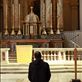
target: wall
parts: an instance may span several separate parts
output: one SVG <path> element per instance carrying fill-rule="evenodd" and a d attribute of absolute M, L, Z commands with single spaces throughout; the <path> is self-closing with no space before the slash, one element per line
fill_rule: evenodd
<path fill-rule="evenodd" d="M 69 31 L 64 32 L 65 37 L 69 40 L 72 39 L 76 43 L 81 46 L 80 47 L 82 47 L 82 0 L 80 0 L 80 11 L 79 12 L 80 12 L 80 30 L 77 30 L 77 31 L 71 31 L 69 32 Z M 74 39 L 71 38 L 75 37 Z M 75 37 L 76 35 L 77 37 Z M 78 36 L 77 36 L 78 35 Z"/>
<path fill-rule="evenodd" d="M 82 31 L 82 0 L 80 0 L 80 23 L 81 33 Z M 82 39 L 81 38 L 81 40 L 82 40 Z"/>
<path fill-rule="evenodd" d="M 64 33 L 65 38 L 69 43 L 67 44 L 67 42 L 65 42 L 65 47 L 74 47 L 73 43 L 70 42 L 71 39 L 74 42 L 79 45 L 79 46 L 82 47 L 82 31 L 66 31 Z M 68 46 L 68 44 L 72 46 Z M 71 43 L 71 44 L 70 43 Z"/>
<path fill-rule="evenodd" d="M 80 0 L 80 44 L 82 48 L 82 0 Z"/>

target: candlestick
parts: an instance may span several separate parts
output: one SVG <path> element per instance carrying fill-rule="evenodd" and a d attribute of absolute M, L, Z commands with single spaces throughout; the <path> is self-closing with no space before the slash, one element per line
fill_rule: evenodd
<path fill-rule="evenodd" d="M 25 30 L 24 32 L 25 27 L 24 29 L 24 23 L 23 25 L 23 35 L 25 35 Z"/>
<path fill-rule="evenodd" d="M 19 18 L 18 16 L 19 22 L 19 26 L 18 35 L 22 34 L 21 33 L 20 24 L 20 5 L 19 3 L 18 12 Z"/>
<path fill-rule="evenodd" d="M 5 13 L 6 13 L 5 21 L 6 19 L 6 23 L 5 26 L 6 24 L 5 29 L 5 33 L 3 34 L 8 35 L 8 29 L 7 31 L 8 28 L 7 23 L 8 25 L 7 20 L 8 14 L 7 10 L 8 12 L 8 7 L 6 3 L 6 9 L 5 7 L 6 11 Z"/>
<path fill-rule="evenodd" d="M 12 4 L 12 30 L 11 35 L 14 35 L 15 34 L 14 27 L 14 15 L 15 17 L 14 12 L 14 4 Z"/>
<path fill-rule="evenodd" d="M 45 26 L 43 26 L 43 29 L 42 34 L 45 35 L 47 34 L 45 28 Z"/>
<path fill-rule="evenodd" d="M 54 34 L 52 27 L 52 24 L 51 26 L 50 33 L 51 35 Z"/>
<path fill-rule="evenodd" d="M 57 28 L 57 30 L 56 34 L 60 34 L 60 30 L 58 26 Z"/>
<path fill-rule="evenodd" d="M 25 27 L 26 25 L 25 29 L 25 33 L 26 37 L 28 35 L 27 32 L 27 27 L 28 29 L 27 24 L 26 22 Z"/>

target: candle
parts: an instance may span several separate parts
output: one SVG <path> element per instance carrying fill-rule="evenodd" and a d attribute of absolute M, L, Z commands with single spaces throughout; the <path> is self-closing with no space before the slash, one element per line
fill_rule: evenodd
<path fill-rule="evenodd" d="M 18 13 L 19 17 L 19 29 L 20 27 L 20 3 L 19 6 L 19 10 L 18 8 L 19 12 L 18 10 L 19 15 Z"/>
<path fill-rule="evenodd" d="M 5 11 L 6 15 L 6 30 L 7 28 L 7 8 L 8 10 L 7 5 L 6 3 L 6 13 Z"/>
<path fill-rule="evenodd" d="M 24 23 L 23 26 L 23 36 L 25 34 L 24 29 Z"/>
<path fill-rule="evenodd" d="M 20 3 L 18 6 L 18 17 L 19 27 L 18 34 L 20 35 L 21 34 L 20 25 Z"/>
<path fill-rule="evenodd" d="M 14 35 L 15 34 L 14 29 L 14 15 L 15 17 L 14 12 L 14 4 L 12 4 L 12 30 L 11 35 Z"/>
<path fill-rule="evenodd" d="M 8 28 L 7 24 L 7 20 L 8 12 L 8 7 L 6 3 L 5 10 L 5 33 L 3 34 L 7 35 L 8 33 L 7 26 Z"/>
<path fill-rule="evenodd" d="M 12 15 L 13 25 L 13 29 L 14 27 L 14 4 L 12 4 Z"/>

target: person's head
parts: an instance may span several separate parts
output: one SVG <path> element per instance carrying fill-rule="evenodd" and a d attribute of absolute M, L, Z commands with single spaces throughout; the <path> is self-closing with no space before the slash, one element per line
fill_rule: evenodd
<path fill-rule="evenodd" d="M 41 59 L 41 53 L 38 51 L 36 51 L 35 54 L 35 59 Z"/>

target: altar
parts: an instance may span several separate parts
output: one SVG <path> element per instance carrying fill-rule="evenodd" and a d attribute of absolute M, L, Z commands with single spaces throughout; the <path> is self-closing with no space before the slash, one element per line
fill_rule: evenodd
<path fill-rule="evenodd" d="M 3 47 L 9 47 L 11 49 L 12 44 L 14 47 L 16 43 L 16 45 L 19 44 L 26 44 L 33 45 L 34 48 L 44 47 L 47 48 L 45 47 L 50 48 L 60 48 L 64 47 L 64 36 L 63 32 L 59 29 L 59 26 L 57 26 L 56 31 L 52 26 L 52 18 L 50 19 L 50 23 L 49 25 L 47 19 L 44 23 L 44 21 L 42 21 L 43 19 L 45 20 L 46 18 L 43 18 L 42 15 L 44 14 L 41 14 L 41 19 L 40 18 L 37 14 L 35 14 L 33 6 L 30 6 L 30 12 L 26 15 L 22 21 L 20 20 L 21 16 L 21 11 L 20 13 L 21 7 L 20 3 L 19 2 L 18 9 L 18 30 L 15 26 L 15 18 L 14 20 L 15 13 L 14 15 L 15 11 L 14 7 L 15 7 L 14 3 L 12 3 L 12 23 L 11 30 L 7 28 L 9 28 L 7 22 L 8 16 L 7 18 L 8 13 L 7 12 L 7 8 L 6 11 L 6 21 L 4 33 L 3 32 L 1 36 L 3 37 L 0 40 L 1 41 L 1 45 L 0 46 Z M 43 11 L 42 8 L 41 10 Z M 8 6 L 7 4 L 6 6 Z M 46 22 L 47 21 L 47 24 Z"/>

